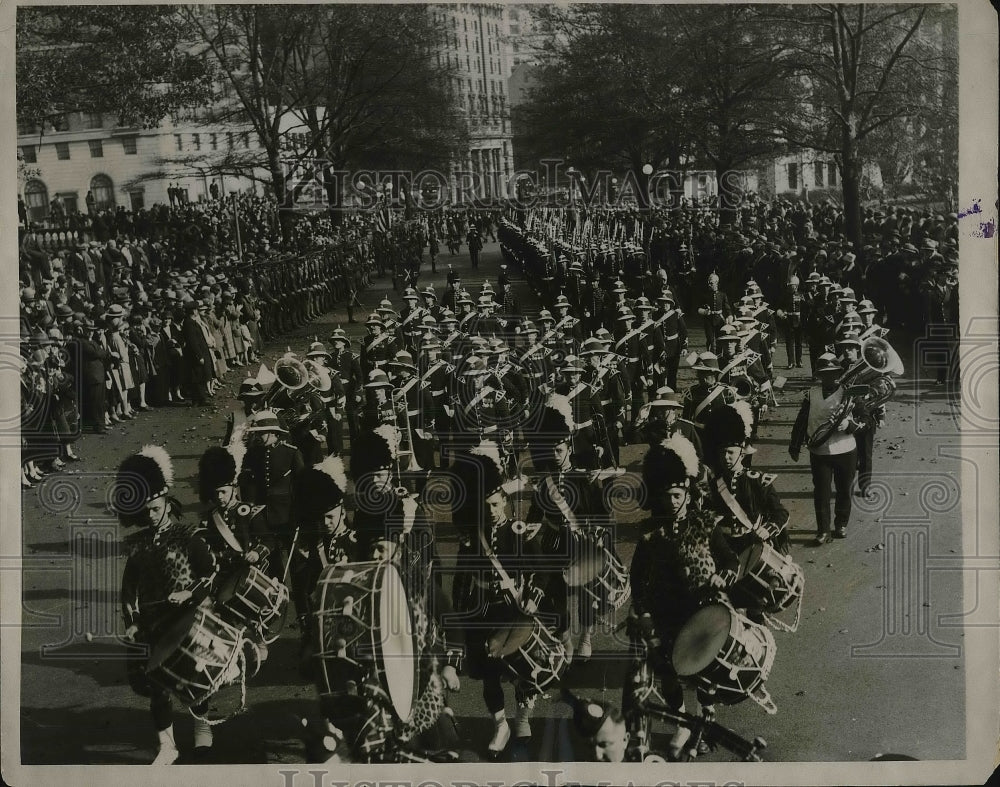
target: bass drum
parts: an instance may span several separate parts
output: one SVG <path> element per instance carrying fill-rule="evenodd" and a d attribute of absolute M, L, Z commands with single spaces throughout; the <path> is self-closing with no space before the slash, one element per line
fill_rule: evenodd
<path fill-rule="evenodd" d="M 314 625 L 312 626 L 316 681 L 321 703 L 329 711 L 328 718 L 348 718 L 364 712 L 369 698 L 370 684 L 374 684 L 377 693 L 382 692 L 396 717 L 404 723 L 410 717 L 418 690 L 417 662 L 413 621 L 404 585 L 396 568 L 388 562 L 361 562 L 327 566 L 320 575 L 315 593 Z"/>
<path fill-rule="evenodd" d="M 715 700 L 725 704 L 735 704 L 751 698 L 770 714 L 776 713 L 777 709 L 764 685 L 769 675 L 776 653 L 776 644 L 769 629 L 753 622 L 725 604 L 710 604 L 697 611 L 681 629 L 673 645 L 672 662 L 678 676 L 693 678 L 696 685 L 715 695 Z"/>

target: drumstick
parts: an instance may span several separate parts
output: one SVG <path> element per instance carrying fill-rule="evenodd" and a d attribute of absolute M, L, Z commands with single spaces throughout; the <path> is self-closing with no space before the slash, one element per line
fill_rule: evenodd
<path fill-rule="evenodd" d="M 290 566 L 297 542 L 298 536 L 300 531 L 300 527 L 297 527 L 293 535 L 293 539 L 284 571 L 282 581 L 283 584 L 287 584 L 289 574 Z"/>

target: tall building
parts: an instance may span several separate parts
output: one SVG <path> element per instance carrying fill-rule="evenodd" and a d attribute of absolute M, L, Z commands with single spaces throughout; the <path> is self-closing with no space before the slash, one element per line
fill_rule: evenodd
<path fill-rule="evenodd" d="M 483 4 L 461 3 L 432 5 L 429 11 L 443 32 L 445 40 L 438 53 L 440 65 L 453 73 L 455 99 L 469 126 L 469 149 L 462 158 L 453 163 L 450 175 L 452 200 L 458 202 L 473 196 L 489 199 L 506 196 L 508 183 L 513 175 L 513 154 L 510 122 L 509 81 L 513 60 L 507 5 L 502 4 Z M 460 173 L 471 173 L 471 179 L 463 179 Z"/>

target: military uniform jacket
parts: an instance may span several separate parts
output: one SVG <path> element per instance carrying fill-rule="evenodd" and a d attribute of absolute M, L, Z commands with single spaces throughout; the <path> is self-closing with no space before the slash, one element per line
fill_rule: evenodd
<path fill-rule="evenodd" d="M 455 431 L 463 433 L 477 442 L 481 439 L 499 439 L 500 432 L 512 428 L 511 409 L 506 393 L 486 383 L 478 392 L 467 385 L 461 388 L 454 418 Z"/>
<path fill-rule="evenodd" d="M 574 468 L 567 472 L 550 472 L 535 480 L 533 498 L 527 517 L 527 522 L 543 522 L 542 543 L 545 553 L 552 557 L 553 563 L 562 566 L 568 564 L 573 557 L 571 531 L 578 528 L 583 531 L 597 527 L 609 527 L 613 522 L 604 503 L 602 486 L 592 481 L 587 471 Z"/>
<path fill-rule="evenodd" d="M 344 394 L 347 398 L 347 405 L 349 409 L 353 408 L 356 396 L 359 392 L 364 382 L 358 356 L 347 349 L 331 358 L 330 367 L 334 376 L 338 378 L 343 388 Z"/>
<path fill-rule="evenodd" d="M 396 356 L 396 339 L 390 334 L 384 332 L 376 336 L 371 334 L 362 341 L 360 349 L 359 364 L 365 380 L 372 370 L 383 365 Z"/>
<path fill-rule="evenodd" d="M 634 386 L 637 382 L 642 370 L 648 366 L 648 353 L 640 332 L 636 327 L 618 338 L 612 348 L 614 352 L 624 357 L 623 362 L 630 385 Z"/>
<path fill-rule="evenodd" d="M 293 481 L 304 468 L 304 460 L 300 450 L 288 443 L 280 441 L 271 447 L 258 443 L 250 446 L 245 455 L 239 481 L 241 498 L 249 503 L 265 505 L 268 527 L 273 532 L 288 529 L 292 523 L 293 499 Z"/>
<path fill-rule="evenodd" d="M 602 373 L 592 376 L 589 382 L 597 386 L 595 398 L 610 428 L 625 408 L 627 397 L 625 383 L 620 372 L 615 366 Z"/>
<path fill-rule="evenodd" d="M 573 387 L 567 382 L 560 382 L 555 385 L 555 393 L 563 395 L 569 399 L 572 410 L 574 422 L 578 430 L 583 431 L 588 434 L 593 442 L 593 419 L 594 413 L 603 413 L 600 400 L 591 387 L 586 382 L 582 381 Z"/>
<path fill-rule="evenodd" d="M 724 385 L 717 383 L 711 386 L 699 382 L 687 389 L 684 396 L 683 403 L 682 417 L 697 424 L 703 424 L 711 410 L 724 404 L 732 404 L 735 399 L 732 389 Z"/>
<path fill-rule="evenodd" d="M 782 504 L 779 496 L 773 486 L 776 475 L 747 470 L 743 470 L 734 477 L 726 475 L 726 485 L 752 524 L 761 516 L 763 522 L 771 523 L 778 528 L 783 528 L 788 520 L 789 514 Z M 709 504 L 714 511 L 723 517 L 722 526 L 727 534 L 731 548 L 738 554 L 753 544 L 756 537 L 746 532 L 746 528 L 738 522 L 735 515 L 717 491 L 715 478 L 707 484 L 710 491 Z"/>
<path fill-rule="evenodd" d="M 675 308 L 660 314 L 656 319 L 662 334 L 663 342 L 663 358 L 674 358 L 679 356 L 683 347 L 687 342 L 687 331 L 686 324 L 681 311 Z"/>
<path fill-rule="evenodd" d="M 643 342 L 646 352 L 646 362 L 651 365 L 660 361 L 664 357 L 665 343 L 665 337 L 659 325 L 654 320 L 648 320 L 638 327 L 643 338 Z"/>

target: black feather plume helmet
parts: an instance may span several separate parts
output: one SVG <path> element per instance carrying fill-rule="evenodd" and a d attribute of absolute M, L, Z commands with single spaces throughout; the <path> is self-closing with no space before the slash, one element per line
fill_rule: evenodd
<path fill-rule="evenodd" d="M 672 487 L 685 486 L 697 478 L 700 472 L 700 464 L 695 447 L 686 437 L 676 434 L 651 446 L 644 460 L 642 471 L 644 495 L 644 507 L 650 509 L 652 500 L 659 494 Z"/>
<path fill-rule="evenodd" d="M 199 460 L 198 471 L 198 490 L 200 500 L 204 503 L 210 502 L 214 496 L 215 490 L 222 486 L 234 485 L 238 471 L 236 460 L 230 452 L 221 446 L 212 446 L 205 451 Z"/>
<path fill-rule="evenodd" d="M 303 523 L 316 523 L 322 520 L 326 513 L 342 503 L 346 494 L 348 484 L 343 460 L 336 456 L 329 456 L 321 462 L 303 471 L 295 481 L 295 497 L 297 513 Z"/>
<path fill-rule="evenodd" d="M 742 446 L 745 454 L 755 453 L 755 449 L 749 444 L 753 423 L 753 414 L 749 404 L 743 400 L 737 400 L 734 404 L 714 407 L 706 419 L 702 436 L 703 452 L 706 463 L 717 473 L 721 468 L 720 450 L 731 446 Z"/>
<path fill-rule="evenodd" d="M 174 472 L 171 456 L 160 446 L 146 445 L 139 452 L 124 459 L 120 466 L 110 493 L 110 507 L 124 527 L 148 525 L 145 507 L 150 501 L 167 494 L 174 483 Z"/>

